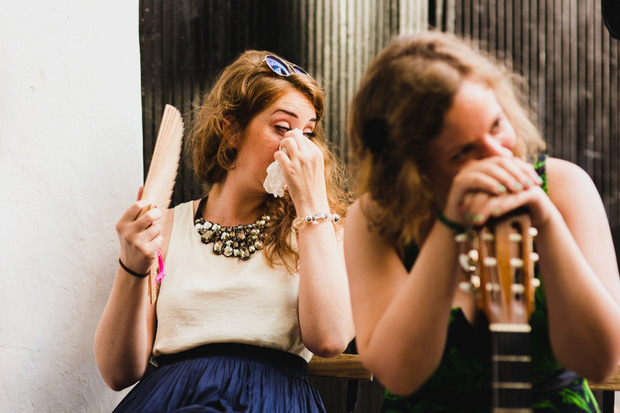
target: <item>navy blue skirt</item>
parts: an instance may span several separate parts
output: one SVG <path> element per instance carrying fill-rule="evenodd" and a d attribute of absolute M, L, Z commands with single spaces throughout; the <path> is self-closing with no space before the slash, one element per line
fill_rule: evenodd
<path fill-rule="evenodd" d="M 113 412 L 292 412 L 307 413 L 325 412 L 324 406 L 317 390 L 308 383 L 307 372 L 307 362 L 302 358 L 291 353 L 255 346 L 233 343 L 220 343 L 202 346 L 182 353 L 157 357 L 159 366 L 155 371 L 140 381 L 127 395 Z"/>

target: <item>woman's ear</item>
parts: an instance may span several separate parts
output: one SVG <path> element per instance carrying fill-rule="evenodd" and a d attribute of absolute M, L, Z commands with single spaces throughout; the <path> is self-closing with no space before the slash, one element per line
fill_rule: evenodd
<path fill-rule="evenodd" d="M 229 147 L 239 149 L 241 142 L 240 136 L 239 129 L 233 119 L 229 117 L 223 119 L 222 126 L 222 130 L 224 135 L 228 141 Z"/>

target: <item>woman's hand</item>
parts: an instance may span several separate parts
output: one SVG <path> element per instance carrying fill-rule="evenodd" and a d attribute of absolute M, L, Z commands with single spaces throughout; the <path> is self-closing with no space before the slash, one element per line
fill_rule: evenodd
<path fill-rule="evenodd" d="M 118 222 L 116 228 L 120 244 L 120 258 L 123 264 L 135 272 L 140 273 L 147 273 L 155 260 L 158 249 L 162 246 L 163 240 L 161 233 L 161 228 L 157 221 L 162 217 L 162 212 L 157 207 L 152 207 L 145 201 L 138 200 L 125 212 Z M 139 199 L 141 195 L 141 189 L 137 197 Z"/>
<path fill-rule="evenodd" d="M 465 217 L 471 225 L 483 225 L 489 218 L 497 217 L 523 206 L 527 207 L 532 220 L 532 225 L 537 228 L 542 228 L 548 221 L 556 208 L 551 201 L 542 188 L 538 186 L 532 186 L 531 188 L 525 189 L 515 193 L 503 193 L 499 195 L 492 195 L 486 192 L 479 191 L 466 193 L 462 200 L 460 209 L 461 215 Z"/>
<path fill-rule="evenodd" d="M 472 162 L 463 167 L 454 178 L 448 194 L 444 215 L 449 219 L 464 225 L 481 225 L 491 216 L 498 216 L 524 205 L 528 205 L 532 211 L 534 221 L 541 223 L 546 220 L 548 213 L 545 208 L 550 207 L 550 203 L 545 204 L 545 195 L 539 186 L 542 181 L 532 166 L 520 159 L 515 157 L 495 156 Z"/>
<path fill-rule="evenodd" d="M 298 215 L 307 215 L 318 211 L 325 212 L 329 211 L 327 200 L 324 170 L 324 158 L 320 148 L 308 138 L 304 136 L 299 129 L 292 129 L 286 133 L 280 143 L 280 150 L 274 154 L 274 158 L 279 162 L 291 197 L 295 205 Z"/>

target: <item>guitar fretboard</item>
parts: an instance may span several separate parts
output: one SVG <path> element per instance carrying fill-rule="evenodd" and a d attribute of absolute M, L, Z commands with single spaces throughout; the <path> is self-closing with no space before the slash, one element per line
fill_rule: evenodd
<path fill-rule="evenodd" d="M 529 347 L 529 338 L 530 326 L 526 324 L 497 324 L 490 324 L 492 340 L 492 373 L 493 413 L 531 413 L 531 391 L 530 366 L 531 359 Z"/>

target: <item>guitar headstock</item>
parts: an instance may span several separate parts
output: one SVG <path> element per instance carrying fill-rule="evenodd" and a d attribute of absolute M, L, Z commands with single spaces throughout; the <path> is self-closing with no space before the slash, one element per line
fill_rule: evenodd
<path fill-rule="evenodd" d="M 540 281 L 534 277 L 534 264 L 539 258 L 533 251 L 533 238 L 536 234 L 536 229 L 532 227 L 529 214 L 522 211 L 516 211 L 498 218 L 490 220 L 483 226 L 470 230 L 468 234 L 460 234 L 457 238 L 463 248 L 459 260 L 464 271 L 470 275 L 469 288 L 473 290 L 477 296 L 479 305 L 485 312 L 491 324 L 527 324 L 534 309 L 534 292 Z"/>

